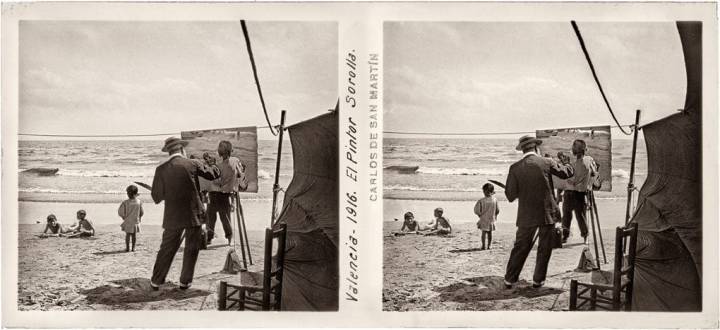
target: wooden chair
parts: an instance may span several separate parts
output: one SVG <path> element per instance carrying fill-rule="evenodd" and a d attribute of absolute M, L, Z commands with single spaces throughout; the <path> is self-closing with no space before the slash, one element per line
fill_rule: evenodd
<path fill-rule="evenodd" d="M 586 309 L 593 310 L 601 309 L 618 311 L 622 310 L 629 311 L 631 307 L 637 239 L 637 223 L 633 223 L 625 227 L 617 227 L 616 232 L 614 269 L 613 273 L 593 271 L 591 283 L 583 283 L 576 280 L 571 280 L 569 310 L 578 310 L 588 305 Z M 627 255 L 624 250 L 624 246 L 628 247 Z M 628 239 L 627 244 L 624 242 Z"/>
<path fill-rule="evenodd" d="M 275 229 L 266 228 L 265 235 L 264 267 L 262 272 L 240 272 L 240 285 L 230 284 L 225 281 L 220 281 L 218 289 L 218 310 L 280 310 L 285 251 L 285 244 L 287 229 L 286 224 L 281 224 Z M 273 243 L 277 239 L 277 253 L 273 258 Z M 260 298 L 257 293 L 261 293 Z"/>

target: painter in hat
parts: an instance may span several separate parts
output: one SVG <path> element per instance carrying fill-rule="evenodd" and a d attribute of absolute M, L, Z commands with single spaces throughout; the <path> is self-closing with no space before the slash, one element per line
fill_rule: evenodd
<path fill-rule="evenodd" d="M 543 141 L 529 135 L 525 135 L 519 139 L 518 145 L 516 146 L 516 150 L 521 151 L 532 149 L 542 144 Z"/>
<path fill-rule="evenodd" d="M 183 262 L 179 280 L 179 289 L 188 289 L 192 283 L 195 266 L 203 238 L 202 225 L 204 221 L 204 208 L 196 181 L 199 176 L 210 181 L 220 177 L 220 171 L 217 166 L 206 164 L 200 161 L 186 158 L 184 148 L 189 142 L 175 137 L 171 137 L 165 140 L 162 151 L 168 153 L 168 159 L 156 168 L 151 191 L 151 196 L 156 205 L 164 201 L 164 208 L 162 225 L 164 232 L 153 270 L 150 284 L 153 290 L 158 290 L 165 281 L 173 260 L 184 235 L 185 243 Z"/>
<path fill-rule="evenodd" d="M 172 155 L 172 151 L 179 151 L 181 147 L 182 148 L 183 148 L 188 145 L 188 141 L 180 139 L 176 137 L 170 137 L 165 140 L 165 141 L 164 145 L 161 150 L 161 151 L 166 152 L 171 152 L 170 154 Z"/>
<path fill-rule="evenodd" d="M 572 176 L 572 167 L 559 164 L 550 158 L 540 157 L 537 153 L 537 146 L 541 145 L 543 141 L 528 135 L 519 139 L 516 149 L 523 152 L 522 158 L 510 166 L 505 189 L 505 194 L 509 202 L 518 201 L 518 207 L 516 223 L 517 228 L 516 239 L 509 259 L 505 276 L 505 286 L 510 290 L 518 281 L 526 260 L 534 244 L 534 235 L 538 232 L 539 246 L 538 244 L 536 263 L 532 280 L 534 289 L 542 287 L 546 278 L 546 274 L 552 251 L 554 234 L 559 233 L 555 228 L 561 226 L 558 205 L 553 195 L 552 176 L 556 176 L 562 179 L 566 179 Z"/>

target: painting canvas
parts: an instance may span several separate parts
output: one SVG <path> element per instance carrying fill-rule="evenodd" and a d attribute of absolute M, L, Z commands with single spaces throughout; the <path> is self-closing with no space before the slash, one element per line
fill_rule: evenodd
<path fill-rule="evenodd" d="M 245 192 L 258 192 L 258 153 L 257 132 L 256 127 L 243 127 L 203 130 L 181 132 L 181 138 L 189 142 L 186 148 L 187 157 L 201 159 L 205 152 L 219 160 L 220 160 L 217 150 L 219 142 L 225 140 L 229 141 L 233 147 L 233 151 L 231 156 L 236 157 L 245 165 L 246 174 L 248 181 L 248 187 Z"/>
<path fill-rule="evenodd" d="M 571 149 L 574 140 L 579 139 L 586 141 L 587 150 L 586 154 L 592 157 L 599 166 L 599 178 L 602 184 L 599 191 L 611 191 L 612 187 L 611 172 L 612 150 L 610 126 L 596 126 L 590 127 L 537 130 L 535 136 L 544 141 L 540 147 L 542 155 L 549 155 L 556 159 L 558 152 L 562 152 L 574 159 Z M 553 182 L 556 189 L 566 189 L 568 185 L 566 181 L 553 176 Z"/>

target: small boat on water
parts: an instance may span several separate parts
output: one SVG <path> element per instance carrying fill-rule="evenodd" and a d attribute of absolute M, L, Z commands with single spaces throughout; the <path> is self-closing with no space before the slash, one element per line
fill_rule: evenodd
<path fill-rule="evenodd" d="M 41 176 L 52 176 L 56 175 L 59 170 L 59 168 L 44 168 L 40 167 L 42 168 L 34 168 L 28 169 L 23 171 L 23 173 L 27 173 L 34 174 Z"/>
<path fill-rule="evenodd" d="M 414 174 L 418 171 L 419 167 L 420 166 L 410 166 L 398 165 L 394 165 L 392 166 L 388 166 L 383 169 L 390 171 L 394 171 L 400 174 Z"/>

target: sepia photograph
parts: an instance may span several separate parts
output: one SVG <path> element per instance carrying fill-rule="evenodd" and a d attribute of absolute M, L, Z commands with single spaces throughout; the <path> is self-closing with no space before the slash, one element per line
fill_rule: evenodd
<path fill-rule="evenodd" d="M 17 311 L 239 310 L 336 311 L 338 307 L 338 93 L 337 88 L 338 24 L 330 21 L 184 21 L 20 20 L 18 28 L 19 64 L 18 146 Z"/>
<path fill-rule="evenodd" d="M 383 311 L 632 311 L 699 312 L 708 307 L 702 305 L 702 111 L 702 23 L 682 21 L 648 22 L 567 21 L 549 22 L 452 22 L 386 21 L 383 26 L 385 71 L 384 90 Z"/>
<path fill-rule="evenodd" d="M 300 328 L 304 327 L 559 328 L 716 328 L 718 324 L 718 144 L 718 3 L 500 2 L 30 2 L 2 2 L 0 103 L 2 211 L 2 326 L 8 328 Z"/>

